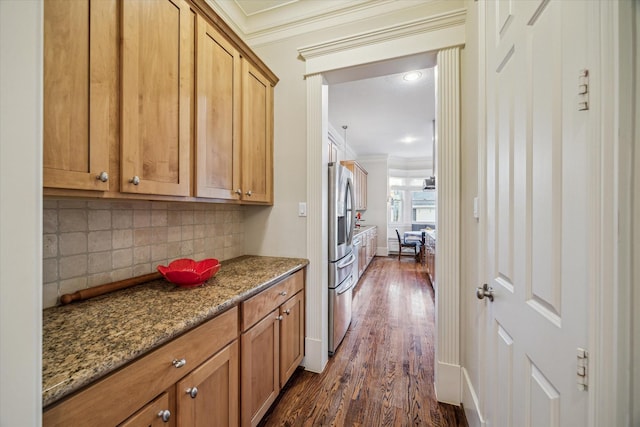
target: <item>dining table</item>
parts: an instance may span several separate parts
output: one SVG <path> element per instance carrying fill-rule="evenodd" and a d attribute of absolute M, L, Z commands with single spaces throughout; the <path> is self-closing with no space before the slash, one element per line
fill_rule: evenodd
<path fill-rule="evenodd" d="M 424 265 L 425 261 L 425 255 L 424 257 L 425 247 L 425 236 L 427 229 L 422 230 L 406 231 L 403 234 L 403 239 L 405 243 L 412 242 L 418 242 L 418 252 L 416 255 L 416 262 L 419 262 Z"/>

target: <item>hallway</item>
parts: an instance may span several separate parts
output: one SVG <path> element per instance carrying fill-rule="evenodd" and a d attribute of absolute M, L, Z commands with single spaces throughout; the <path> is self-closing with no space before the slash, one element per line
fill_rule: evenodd
<path fill-rule="evenodd" d="M 353 320 L 344 340 L 322 374 L 316 374 L 300 370 L 293 376 L 272 408 L 262 421 L 261 426 L 367 426 L 466 426 L 463 411 L 453 406 L 436 403 L 433 382 L 434 347 L 434 294 L 422 266 L 407 256 L 399 262 L 395 256 L 375 257 L 356 288 L 353 303 Z"/>

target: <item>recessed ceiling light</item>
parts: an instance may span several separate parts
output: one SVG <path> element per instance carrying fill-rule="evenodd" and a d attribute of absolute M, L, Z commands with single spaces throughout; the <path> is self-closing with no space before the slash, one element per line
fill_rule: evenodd
<path fill-rule="evenodd" d="M 408 72 L 403 75 L 403 79 L 406 81 L 414 81 L 420 79 L 422 75 L 422 73 L 418 71 L 410 71 L 412 72 Z"/>

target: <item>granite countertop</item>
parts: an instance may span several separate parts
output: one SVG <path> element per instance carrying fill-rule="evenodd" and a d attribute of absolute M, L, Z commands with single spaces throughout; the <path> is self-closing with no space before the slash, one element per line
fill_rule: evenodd
<path fill-rule="evenodd" d="M 270 286 L 280 279 L 308 265 L 307 259 L 245 256 L 230 260 L 224 261 L 220 270 L 215 276 L 200 287 L 188 289 L 178 287 L 162 279 L 157 280 L 84 301 L 43 310 L 43 408 L 138 357 L 165 343 Z"/>
<path fill-rule="evenodd" d="M 362 225 L 359 227 L 354 228 L 354 237 L 358 236 L 358 235 L 363 233 L 375 227 L 377 227 L 373 225 Z"/>

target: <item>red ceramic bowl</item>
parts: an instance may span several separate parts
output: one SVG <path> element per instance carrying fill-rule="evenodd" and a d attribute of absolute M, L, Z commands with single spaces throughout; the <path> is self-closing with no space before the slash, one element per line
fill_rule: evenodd
<path fill-rule="evenodd" d="M 201 285 L 216 274 L 220 270 L 221 265 L 217 259 L 210 258 L 199 261 L 184 258 L 173 261 L 168 266 L 158 265 L 157 270 L 170 282 L 182 287 L 193 287 Z"/>

